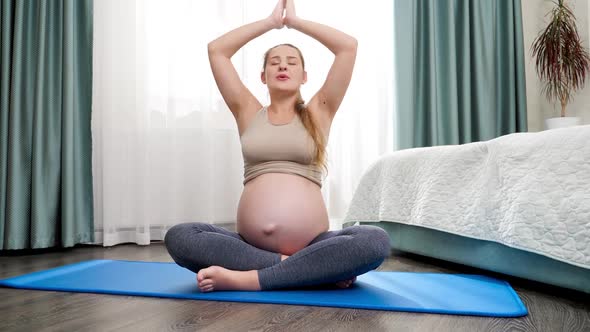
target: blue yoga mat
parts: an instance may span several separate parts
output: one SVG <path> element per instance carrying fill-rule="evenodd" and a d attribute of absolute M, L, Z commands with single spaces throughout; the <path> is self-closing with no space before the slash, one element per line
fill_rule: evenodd
<path fill-rule="evenodd" d="M 6 279 L 0 281 L 0 286 L 40 290 L 112 294 L 187 299 L 319 306 L 431 313 L 502 317 L 517 317 L 527 315 L 527 310 L 515 292 L 507 282 L 479 275 L 399 272 L 380 272 L 372 271 L 358 277 L 350 289 L 338 289 L 334 288 L 283 290 L 254 292 L 240 291 L 225 291 L 202 293 L 198 290 L 194 273 L 173 263 L 105 260 L 91 260 Z"/>

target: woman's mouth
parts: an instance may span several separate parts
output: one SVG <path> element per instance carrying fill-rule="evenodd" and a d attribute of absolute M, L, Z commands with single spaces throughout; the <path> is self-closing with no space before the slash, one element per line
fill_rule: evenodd
<path fill-rule="evenodd" d="M 286 74 L 280 74 L 276 76 L 277 80 L 284 81 L 289 79 L 290 77 Z"/>

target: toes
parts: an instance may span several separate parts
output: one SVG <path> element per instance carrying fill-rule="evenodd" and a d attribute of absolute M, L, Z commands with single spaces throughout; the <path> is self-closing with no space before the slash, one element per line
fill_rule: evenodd
<path fill-rule="evenodd" d="M 349 281 L 345 281 L 347 280 L 343 281 L 340 281 L 336 283 L 336 286 L 340 288 L 346 288 L 350 286 Z"/>
<path fill-rule="evenodd" d="M 199 270 L 197 274 L 197 281 L 200 282 L 201 282 L 206 279 L 210 278 L 217 273 L 215 272 L 218 271 L 218 267 L 214 266 L 210 266 L 210 267 Z"/>
<path fill-rule="evenodd" d="M 336 286 L 340 288 L 348 288 L 356 281 L 356 277 L 351 278 L 353 279 L 343 280 L 336 283 Z"/>
<path fill-rule="evenodd" d="M 214 290 L 214 289 L 213 285 L 207 285 L 209 286 L 199 287 L 200 291 L 205 293 L 206 292 L 210 292 Z"/>
<path fill-rule="evenodd" d="M 198 281 L 198 286 L 201 292 L 209 292 L 213 291 L 214 287 L 214 280 L 205 278 L 205 279 Z"/>
<path fill-rule="evenodd" d="M 211 279 L 203 279 L 205 280 L 201 281 L 198 283 L 199 287 L 201 287 L 212 286 L 214 283 L 215 282 Z"/>

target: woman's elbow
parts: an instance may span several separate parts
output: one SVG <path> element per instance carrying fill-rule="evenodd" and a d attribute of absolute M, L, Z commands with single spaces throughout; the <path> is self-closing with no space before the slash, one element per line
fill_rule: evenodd
<path fill-rule="evenodd" d="M 351 36 L 347 36 L 349 37 L 343 42 L 342 42 L 338 51 L 336 54 L 341 53 L 339 52 L 350 54 L 356 54 L 358 46 L 358 42 L 357 39 Z"/>
<path fill-rule="evenodd" d="M 216 45 L 215 41 L 211 41 L 213 42 L 209 42 L 207 45 L 208 54 L 214 54 L 217 48 Z"/>
<path fill-rule="evenodd" d="M 350 37 L 349 47 L 348 45 L 348 47 L 350 51 L 356 52 L 358 48 L 358 40 L 356 38 L 352 37 Z"/>

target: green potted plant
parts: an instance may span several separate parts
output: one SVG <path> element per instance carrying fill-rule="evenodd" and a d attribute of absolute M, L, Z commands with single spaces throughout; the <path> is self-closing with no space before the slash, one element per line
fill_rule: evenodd
<path fill-rule="evenodd" d="M 583 45 L 577 30 L 576 19 L 571 9 L 564 0 L 554 0 L 555 7 L 550 11 L 551 18 L 549 23 L 545 29 L 541 31 L 532 44 L 532 54 L 536 59 L 535 63 L 537 73 L 540 79 L 544 83 L 543 92 L 549 102 L 559 101 L 561 105 L 561 117 L 546 119 L 546 125 L 548 129 L 577 125 L 581 120 L 577 117 L 566 117 L 566 106 L 572 99 L 573 93 L 583 87 L 590 68 L 590 57 L 587 50 Z"/>

